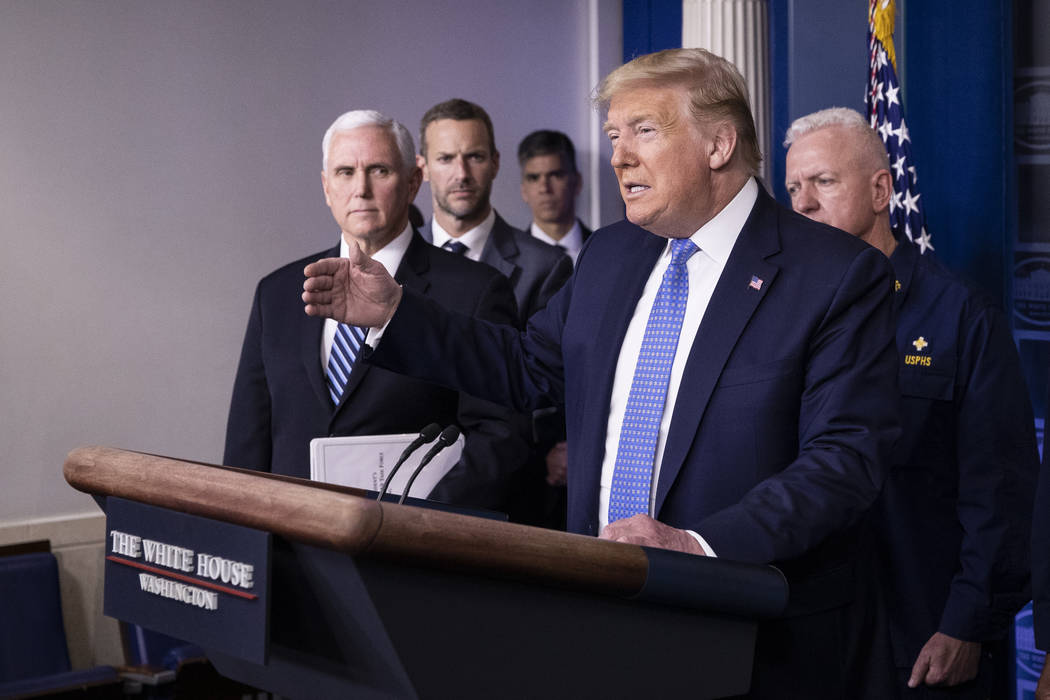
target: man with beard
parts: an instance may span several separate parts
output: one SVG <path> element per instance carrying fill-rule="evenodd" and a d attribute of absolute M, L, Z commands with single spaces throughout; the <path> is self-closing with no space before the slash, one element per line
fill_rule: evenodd
<path fill-rule="evenodd" d="M 560 248 L 542 242 L 506 223 L 490 205 L 492 183 L 498 172 L 500 155 L 495 146 L 493 126 L 489 115 L 480 106 L 462 99 L 451 99 L 434 106 L 423 115 L 420 128 L 420 154 L 417 161 L 432 191 L 433 219 L 423 233 L 434 245 L 494 267 L 507 277 L 512 285 L 518 306 L 520 327 L 524 328 L 529 318 L 543 307 L 572 274 L 572 261 Z M 563 527 L 564 505 L 558 502 L 553 507 L 546 491 L 547 465 L 545 457 L 553 450 L 556 457 L 561 453 L 556 446 L 563 430 L 561 416 L 555 407 L 520 416 L 515 423 L 523 435 L 531 436 L 533 449 L 528 466 L 507 489 L 514 501 L 508 506 L 512 520 L 549 527 Z M 446 486 L 453 486 L 463 475 L 457 468 L 446 477 Z M 445 495 L 442 486 L 434 492 L 437 498 Z"/>
<path fill-rule="evenodd" d="M 495 146 L 493 127 L 489 115 L 480 106 L 462 99 L 452 99 L 436 105 L 427 111 L 421 120 L 419 164 L 425 181 L 430 182 L 434 215 L 430 227 L 423 232 L 435 245 L 486 263 L 502 272 L 511 282 L 517 301 L 522 328 L 531 315 L 544 307 L 549 299 L 572 274 L 572 262 L 563 252 L 552 246 L 544 244 L 506 223 L 490 205 L 492 183 L 498 173 L 500 155 Z"/>

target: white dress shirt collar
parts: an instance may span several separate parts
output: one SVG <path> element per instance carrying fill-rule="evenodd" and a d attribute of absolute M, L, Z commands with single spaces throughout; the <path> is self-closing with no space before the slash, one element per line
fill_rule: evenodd
<path fill-rule="evenodd" d="M 371 256 L 373 260 L 380 262 L 391 276 L 395 276 L 398 267 L 411 241 L 413 230 L 410 224 L 406 224 L 406 228 L 385 246 Z M 340 236 L 340 257 L 349 257 L 349 246 L 344 236 Z"/>
<path fill-rule="evenodd" d="M 442 228 L 435 217 L 431 218 L 432 241 L 435 246 L 441 247 L 447 242 L 451 240 L 457 241 L 466 245 L 468 249 L 465 255 L 469 259 L 478 261 L 494 225 L 496 216 L 495 209 L 490 208 L 489 214 L 479 225 L 457 237 L 452 236 Z"/>
<path fill-rule="evenodd" d="M 545 232 L 533 221 L 530 227 L 530 232 L 532 236 L 545 243 L 563 248 L 570 257 L 574 265 L 583 243 L 582 229 L 580 225 L 579 220 L 575 220 L 572 228 L 559 240 L 554 239 Z"/>
<path fill-rule="evenodd" d="M 750 177 L 741 189 L 724 208 L 690 237 L 700 250 L 704 252 L 723 267 L 727 261 L 739 234 L 751 212 L 758 197 L 758 184 L 754 178 Z M 668 243 L 667 256 L 670 252 L 670 243 Z"/>

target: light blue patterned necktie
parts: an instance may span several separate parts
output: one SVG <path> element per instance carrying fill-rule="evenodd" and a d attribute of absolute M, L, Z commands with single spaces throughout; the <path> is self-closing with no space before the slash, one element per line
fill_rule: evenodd
<path fill-rule="evenodd" d="M 688 297 L 688 273 L 685 262 L 699 249 L 690 239 L 676 239 L 671 241 L 671 261 L 664 274 L 647 323 L 630 390 L 619 440 L 610 497 L 608 523 L 649 511 L 651 481 L 659 430 L 663 414 L 671 369 L 675 355 Z"/>
<path fill-rule="evenodd" d="M 329 392 L 334 405 L 338 406 L 347 383 L 354 363 L 360 352 L 364 342 L 365 332 L 362 328 L 339 323 L 332 346 L 326 374 Z"/>

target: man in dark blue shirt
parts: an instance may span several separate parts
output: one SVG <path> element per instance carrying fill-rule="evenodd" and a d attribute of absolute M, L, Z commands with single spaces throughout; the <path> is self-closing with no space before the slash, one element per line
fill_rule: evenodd
<path fill-rule="evenodd" d="M 890 228 L 889 209 L 895 203 L 886 150 L 860 113 L 835 107 L 797 119 L 787 133 L 786 185 L 796 211 L 854 234 L 888 255 L 897 277 L 895 299 L 903 434 L 894 451 L 892 468 L 874 512 L 883 547 L 880 567 L 889 604 L 891 635 L 902 693 L 907 697 L 998 697 L 992 686 L 1002 681 L 1003 640 L 1016 612 L 1028 599 L 1028 544 L 1038 460 L 1032 412 L 1016 349 L 1002 312 L 938 262 L 906 241 L 898 242 Z"/>

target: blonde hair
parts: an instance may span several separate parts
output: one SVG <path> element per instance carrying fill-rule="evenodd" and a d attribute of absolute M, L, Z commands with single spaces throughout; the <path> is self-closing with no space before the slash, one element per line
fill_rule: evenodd
<path fill-rule="evenodd" d="M 677 86 L 685 90 L 689 98 L 690 110 L 696 122 L 702 126 L 723 122 L 732 123 L 737 135 L 737 152 L 750 173 L 757 174 L 762 156 L 750 107 L 745 80 L 733 64 L 723 58 L 703 49 L 670 49 L 639 56 L 608 74 L 596 88 L 594 101 L 598 107 L 606 110 L 616 93 L 634 88 L 645 87 Z"/>

